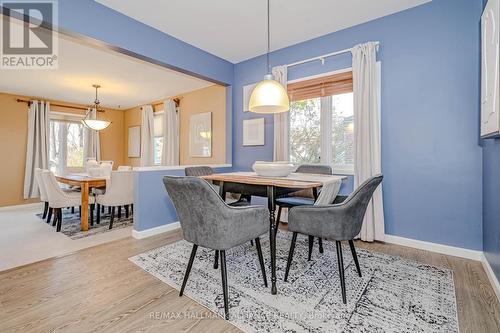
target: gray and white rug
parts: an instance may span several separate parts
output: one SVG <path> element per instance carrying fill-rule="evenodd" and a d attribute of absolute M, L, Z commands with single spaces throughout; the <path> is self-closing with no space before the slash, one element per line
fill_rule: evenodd
<path fill-rule="evenodd" d="M 357 275 L 350 251 L 346 245 L 343 250 L 346 273 L 347 305 L 342 304 L 335 247 L 331 242 L 324 241 L 325 253 L 319 254 L 315 245 L 312 261 L 307 262 L 307 236 L 299 236 L 288 282 L 283 282 L 284 271 L 291 237 L 288 233 L 280 232 L 277 242 L 277 261 L 278 295 L 271 295 L 270 288 L 264 288 L 255 247 L 248 244 L 227 251 L 227 261 L 230 305 L 230 323 L 247 332 L 459 332 L 455 294 L 452 271 L 389 255 L 357 249 L 363 277 Z M 179 290 L 193 245 L 183 240 L 130 258 L 132 262 L 159 279 Z M 224 314 L 220 271 L 213 268 L 214 251 L 199 247 L 185 291 L 186 295 L 219 315 Z M 267 237 L 261 239 L 266 263 L 269 263 L 269 245 Z M 266 271 L 270 286 L 270 269 Z"/>
<path fill-rule="evenodd" d="M 116 213 L 113 223 L 113 228 L 109 230 L 110 216 L 107 209 L 101 215 L 100 225 L 96 223 L 96 216 L 94 211 L 94 225 L 90 226 L 90 218 L 89 221 L 89 231 L 81 231 L 81 220 L 77 208 L 73 214 L 70 209 L 63 209 L 63 219 L 61 227 L 61 232 L 67 236 L 74 240 L 91 236 L 119 229 L 128 227 L 133 225 L 133 217 L 131 213 L 128 218 L 125 215 L 123 208 L 121 218 L 118 218 Z M 42 216 L 42 214 L 37 214 L 38 218 Z M 55 225 L 54 230 L 55 232 Z"/>

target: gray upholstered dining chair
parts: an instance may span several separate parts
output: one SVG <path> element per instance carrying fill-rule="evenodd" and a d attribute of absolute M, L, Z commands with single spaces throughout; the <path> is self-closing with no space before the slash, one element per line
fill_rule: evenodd
<path fill-rule="evenodd" d="M 265 286 L 267 287 L 267 280 L 259 237 L 269 231 L 269 213 L 266 207 L 258 206 L 233 207 L 226 204 L 210 184 L 205 180 L 195 177 L 184 177 L 164 176 L 163 182 L 177 213 L 183 233 L 184 239 L 193 244 L 192 250 L 183 281 L 179 296 L 182 296 L 191 270 L 198 246 L 200 246 L 219 251 L 221 268 L 222 283 L 224 302 L 225 318 L 229 319 L 228 292 L 226 262 L 226 250 L 239 246 L 251 240 L 255 240 L 259 262 Z"/>
<path fill-rule="evenodd" d="M 194 166 L 192 167 L 186 167 L 185 170 L 185 175 L 188 176 L 198 177 L 211 175 L 214 174 L 214 169 L 208 166 Z M 251 204 L 251 196 L 244 195 L 242 194 L 238 200 L 234 202 L 229 203 L 229 205 L 234 206 L 246 206 Z"/>
<path fill-rule="evenodd" d="M 313 205 L 316 198 L 317 193 L 315 193 L 310 189 L 295 192 L 283 197 L 279 198 L 275 200 L 277 205 L 279 206 L 276 220 L 279 225 L 281 217 L 282 209 L 287 208 L 289 209 L 293 207 L 305 205 Z M 328 165 L 312 164 L 302 164 L 297 168 L 295 172 L 298 173 L 322 174 L 331 175 L 333 172 L 332 167 Z M 309 245 L 308 260 L 311 260 L 312 253 L 314 241 L 314 237 L 309 234 Z M 318 239 L 319 247 L 319 252 L 322 253 L 324 252 L 323 248 L 322 239 L 320 238 Z"/>
<path fill-rule="evenodd" d="M 373 193 L 382 181 L 383 175 L 377 175 L 372 177 L 359 186 L 346 200 L 339 204 L 335 204 L 324 206 L 302 206 L 291 208 L 289 215 L 288 228 L 293 234 L 285 272 L 284 281 L 287 281 L 292 260 L 296 241 L 298 233 L 315 236 L 330 240 L 335 240 L 336 244 L 337 256 L 343 303 L 346 304 L 346 298 L 345 281 L 341 241 L 348 241 L 356 268 L 358 274 L 361 278 L 361 272 L 353 240 L 359 233 L 361 229 L 364 217 L 368 204 L 372 197 Z"/>

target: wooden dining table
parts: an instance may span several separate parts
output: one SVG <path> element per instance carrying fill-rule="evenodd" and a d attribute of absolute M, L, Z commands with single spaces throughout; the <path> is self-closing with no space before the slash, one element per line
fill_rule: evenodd
<path fill-rule="evenodd" d="M 271 294 L 277 294 L 276 275 L 276 235 L 278 223 L 275 219 L 275 215 L 276 205 L 275 200 L 277 195 L 281 195 L 299 190 L 308 189 L 315 190 L 323 186 L 323 182 L 319 181 L 309 181 L 301 180 L 300 174 L 293 174 L 288 177 L 262 177 L 253 172 L 233 172 L 231 173 L 222 173 L 203 176 L 201 178 L 215 182 L 218 182 L 219 188 L 219 193 L 225 201 L 226 192 L 236 193 L 240 192 L 241 194 L 267 197 L 268 208 L 270 215 L 269 221 L 270 227 L 269 231 L 270 243 L 271 267 Z M 346 176 L 336 176 L 330 175 L 326 176 L 322 175 L 322 177 L 336 178 L 340 180 L 348 179 Z"/>
<path fill-rule="evenodd" d="M 106 186 L 106 179 L 99 177 L 91 177 L 87 175 L 83 174 L 70 174 L 66 175 L 56 176 L 57 181 L 71 186 L 76 186 L 80 187 L 81 191 L 81 231 L 88 231 L 88 216 L 89 196 L 89 192 L 91 188 L 96 187 L 101 187 Z"/>

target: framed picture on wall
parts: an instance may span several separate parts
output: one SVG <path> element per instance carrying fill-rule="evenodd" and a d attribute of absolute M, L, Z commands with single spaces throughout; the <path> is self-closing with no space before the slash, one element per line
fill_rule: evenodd
<path fill-rule="evenodd" d="M 189 127 L 189 155 L 192 157 L 211 157 L 211 147 L 212 139 L 211 141 L 212 129 L 212 112 L 207 112 L 205 113 L 196 114 L 190 116 Z"/>
<path fill-rule="evenodd" d="M 253 83 L 255 84 L 251 84 L 244 86 L 243 87 L 243 112 L 247 112 L 250 111 L 249 108 L 249 103 L 250 97 L 257 83 Z"/>
<path fill-rule="evenodd" d="M 265 145 L 265 118 L 259 118 L 255 119 L 243 120 L 243 146 L 252 146 Z"/>
<path fill-rule="evenodd" d="M 128 157 L 131 158 L 140 158 L 141 156 L 141 126 L 133 126 L 128 128 Z"/>

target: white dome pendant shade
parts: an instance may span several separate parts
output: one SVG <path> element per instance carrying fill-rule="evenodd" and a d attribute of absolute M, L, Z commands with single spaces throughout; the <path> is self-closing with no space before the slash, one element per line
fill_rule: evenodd
<path fill-rule="evenodd" d="M 281 84 L 273 79 L 272 73 L 264 76 L 264 80 L 258 83 L 253 90 L 249 102 L 249 109 L 251 112 L 268 114 L 285 112 L 289 110 L 289 100 L 287 92 Z"/>
<path fill-rule="evenodd" d="M 289 111 L 289 98 L 286 89 L 278 82 L 274 79 L 271 73 L 269 60 L 270 46 L 270 7 L 269 0 L 267 0 L 267 53 L 266 55 L 268 74 L 265 75 L 263 80 L 256 85 L 251 94 L 249 102 L 249 111 L 256 113 L 269 114 L 286 112 Z"/>
<path fill-rule="evenodd" d="M 107 128 L 111 123 L 110 121 L 95 119 L 86 119 L 82 120 L 82 122 L 86 127 L 92 130 L 99 131 Z"/>

